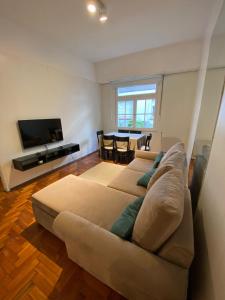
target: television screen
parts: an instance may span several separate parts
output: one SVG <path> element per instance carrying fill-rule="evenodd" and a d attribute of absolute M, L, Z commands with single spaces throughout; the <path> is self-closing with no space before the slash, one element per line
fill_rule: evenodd
<path fill-rule="evenodd" d="M 34 120 L 20 120 L 18 121 L 18 125 L 21 137 L 22 143 L 24 148 L 28 148 L 40 145 L 43 145 L 63 140 L 63 137 L 61 121 L 60 119 L 38 119 Z"/>

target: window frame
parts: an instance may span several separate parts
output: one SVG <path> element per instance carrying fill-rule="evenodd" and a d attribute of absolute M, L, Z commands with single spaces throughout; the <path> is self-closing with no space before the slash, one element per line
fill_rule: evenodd
<path fill-rule="evenodd" d="M 116 128 L 118 129 L 131 130 L 150 131 L 156 131 L 158 126 L 159 120 L 160 109 L 161 88 L 161 83 L 162 81 L 161 76 L 160 78 L 156 78 L 151 80 L 138 81 L 132 82 L 126 82 L 119 84 L 117 84 L 115 88 L 116 104 L 115 102 L 116 108 L 116 119 L 115 117 L 116 124 Z M 148 100 L 155 99 L 155 103 L 154 122 L 154 127 L 152 128 L 144 128 L 136 127 L 136 118 L 137 100 Z M 119 127 L 118 124 L 118 102 L 121 101 L 130 101 L 128 100 L 133 100 L 133 127 Z M 122 96 L 118 96 L 118 88 L 131 86 L 138 85 L 142 85 L 145 84 L 156 84 L 156 93 L 150 93 L 146 94 Z"/>

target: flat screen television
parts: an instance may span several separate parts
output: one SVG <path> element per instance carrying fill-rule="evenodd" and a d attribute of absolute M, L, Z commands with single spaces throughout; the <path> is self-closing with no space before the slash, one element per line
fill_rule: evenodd
<path fill-rule="evenodd" d="M 18 123 L 19 130 L 23 146 L 25 149 L 28 148 L 47 144 L 52 143 L 63 140 L 63 135 L 61 121 L 60 119 L 35 119 L 33 120 L 19 120 Z"/>

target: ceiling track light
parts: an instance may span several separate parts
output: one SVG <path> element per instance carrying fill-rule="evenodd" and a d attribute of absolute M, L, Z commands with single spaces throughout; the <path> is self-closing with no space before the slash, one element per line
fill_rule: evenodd
<path fill-rule="evenodd" d="M 87 3 L 87 9 L 89 12 L 89 13 L 93 15 L 97 13 L 98 11 L 99 15 L 99 20 L 101 23 L 105 23 L 106 22 L 108 18 L 107 14 L 106 7 L 102 1 L 100 0 L 88 0 Z"/>
<path fill-rule="evenodd" d="M 101 23 L 105 23 L 106 22 L 108 18 L 105 7 L 103 8 L 101 8 L 99 12 L 99 20 Z"/>
<path fill-rule="evenodd" d="M 95 14 L 97 11 L 97 1 L 91 0 L 89 1 L 87 1 L 87 6 L 86 4 L 88 12 L 92 14 Z"/>

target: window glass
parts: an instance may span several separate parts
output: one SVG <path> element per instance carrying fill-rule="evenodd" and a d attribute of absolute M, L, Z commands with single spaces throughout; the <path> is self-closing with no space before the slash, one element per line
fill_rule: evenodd
<path fill-rule="evenodd" d="M 125 101 L 119 101 L 118 104 L 118 114 L 125 114 Z"/>
<path fill-rule="evenodd" d="M 145 84 L 130 86 L 121 87 L 117 88 L 117 124 L 118 128 L 124 128 L 151 129 L 155 128 L 156 119 L 157 91 L 157 83 Z M 146 96 L 151 93 L 153 95 Z"/>
<path fill-rule="evenodd" d="M 145 128 L 154 128 L 154 116 L 151 114 L 147 114 L 145 117 Z"/>
<path fill-rule="evenodd" d="M 137 108 L 136 113 L 139 114 L 144 114 L 145 112 L 145 100 L 137 100 Z"/>
<path fill-rule="evenodd" d="M 126 114 L 133 114 L 133 101 L 126 101 Z"/>
<path fill-rule="evenodd" d="M 144 114 L 142 115 L 136 115 L 136 128 L 144 128 L 145 126 L 144 127 L 145 124 L 145 120 L 144 122 L 145 118 Z"/>
<path fill-rule="evenodd" d="M 146 113 L 150 113 L 153 114 L 155 110 L 155 99 L 149 99 L 147 100 L 146 101 Z"/>
<path fill-rule="evenodd" d="M 118 118 L 118 127 L 125 128 L 132 128 L 133 126 L 133 115 L 119 115 Z"/>
<path fill-rule="evenodd" d="M 155 84 L 144 84 L 140 85 L 135 85 L 131 86 L 119 87 L 117 90 L 117 95 L 120 96 L 138 95 L 148 94 L 152 94 L 156 93 L 157 87 L 157 85 Z"/>

